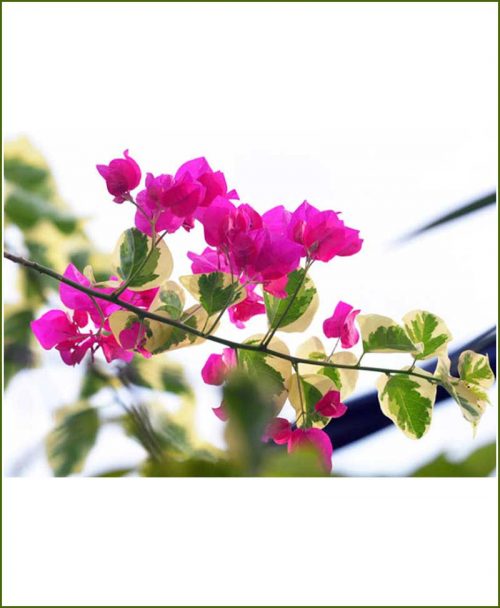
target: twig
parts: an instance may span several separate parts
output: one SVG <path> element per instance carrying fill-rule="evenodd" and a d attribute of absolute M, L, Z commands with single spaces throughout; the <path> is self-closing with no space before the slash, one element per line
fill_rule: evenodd
<path fill-rule="evenodd" d="M 38 263 L 4 251 L 4 258 L 48 276 L 60 282 L 68 285 L 81 292 L 94 297 L 117 304 L 123 308 L 134 313 L 139 317 L 153 320 L 179 329 L 207 340 L 235 349 L 259 352 L 298 364 L 308 364 L 320 367 L 329 367 L 337 369 L 358 370 L 391 374 L 401 374 L 417 377 L 440 384 L 440 379 L 408 370 L 392 369 L 368 366 L 350 365 L 297 357 L 267 348 L 261 344 L 249 344 L 237 342 L 213 335 L 206 334 L 201 331 L 170 318 L 152 312 L 146 311 L 116 297 L 82 285 Z"/>

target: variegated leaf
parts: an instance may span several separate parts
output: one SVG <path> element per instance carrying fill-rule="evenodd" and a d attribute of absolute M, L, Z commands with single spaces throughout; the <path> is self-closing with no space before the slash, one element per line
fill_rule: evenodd
<path fill-rule="evenodd" d="M 403 328 L 390 318 L 379 315 L 359 315 L 357 318 L 361 332 L 364 352 L 392 353 L 399 352 L 413 352 L 417 349 L 411 341 Z"/>
<path fill-rule="evenodd" d="M 417 360 L 423 360 L 435 357 L 446 350 L 448 342 L 452 340 L 452 336 L 443 320 L 438 316 L 423 310 L 417 310 L 407 313 L 403 318 L 404 326 L 409 338 L 416 348 L 412 353 Z"/>
<path fill-rule="evenodd" d="M 397 374 L 388 378 L 386 375 L 381 376 L 377 382 L 379 400 L 382 412 L 389 418 L 409 437 L 413 439 L 419 439 L 426 433 L 430 426 L 432 415 L 432 411 L 436 396 L 436 385 L 424 379 L 404 374 Z M 424 374 L 424 370 L 418 370 Z"/>
<path fill-rule="evenodd" d="M 170 251 L 163 240 L 153 246 L 153 240 L 136 228 L 130 228 L 121 235 L 113 254 L 113 263 L 114 271 L 122 281 L 126 282 L 129 289 L 136 291 L 142 291 L 158 286 L 169 278 L 173 269 L 173 260 Z"/>
<path fill-rule="evenodd" d="M 289 274 L 286 288 L 287 298 L 276 298 L 264 290 L 264 298 L 269 326 L 273 327 L 285 332 L 302 332 L 310 325 L 319 305 L 319 300 L 316 288 L 311 278 L 308 276 L 304 279 L 305 269 L 299 269 Z M 304 281 L 296 296 L 294 295 L 302 281 Z"/>

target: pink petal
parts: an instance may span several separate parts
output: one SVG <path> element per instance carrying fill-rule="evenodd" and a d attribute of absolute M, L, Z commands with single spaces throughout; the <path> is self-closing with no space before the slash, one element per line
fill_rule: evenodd
<path fill-rule="evenodd" d="M 356 344 L 359 340 L 360 335 L 357 329 L 354 324 L 357 316 L 360 312 L 360 310 L 352 310 L 347 316 L 344 324 L 342 328 L 340 337 L 341 339 L 341 344 L 343 348 L 350 348 Z"/>
<path fill-rule="evenodd" d="M 288 283 L 288 277 L 289 276 L 285 275 L 279 278 L 269 281 L 264 284 L 264 290 L 272 295 L 277 298 L 282 299 L 287 297 L 286 287 Z"/>
<path fill-rule="evenodd" d="M 323 416 L 331 418 L 338 418 L 345 414 L 347 407 L 340 400 L 340 391 L 330 390 L 315 404 L 315 411 Z"/>
<path fill-rule="evenodd" d="M 226 364 L 224 363 L 222 355 L 215 354 L 211 354 L 208 358 L 202 370 L 201 374 L 204 382 L 211 385 L 221 385 L 224 381 L 228 370 Z"/>
<path fill-rule="evenodd" d="M 248 291 L 250 286 L 247 287 L 248 295 L 244 300 L 235 305 L 232 306 L 228 309 L 230 321 L 239 328 L 243 328 L 245 327 L 244 323 L 259 314 L 265 314 L 265 306 L 262 297 L 252 291 Z"/>
<path fill-rule="evenodd" d="M 191 269 L 194 274 L 200 274 L 214 272 L 218 271 L 223 272 L 229 272 L 230 270 L 229 266 L 224 256 L 215 250 L 207 247 L 200 255 L 190 252 L 187 253 L 188 258 L 192 261 Z"/>
<path fill-rule="evenodd" d="M 79 334 L 77 326 L 71 322 L 66 313 L 60 310 L 50 310 L 38 319 L 31 322 L 30 325 L 33 332 L 42 347 L 47 350 L 51 349 L 59 343 L 77 338 Z"/>
<path fill-rule="evenodd" d="M 212 172 L 210 166 L 204 157 L 200 157 L 189 161 L 180 166 L 175 175 L 175 179 L 179 180 L 187 174 L 193 179 L 197 179 L 203 174 L 208 172 Z"/>
<path fill-rule="evenodd" d="M 267 442 L 272 439 L 276 444 L 280 445 L 288 443 L 292 433 L 290 422 L 283 418 L 277 417 L 270 421 L 266 427 L 262 439 L 263 442 Z"/>
<path fill-rule="evenodd" d="M 218 418 L 222 421 L 224 421 L 224 422 L 228 420 L 228 415 L 223 402 L 222 402 L 220 406 L 216 408 L 212 408 L 212 410 L 217 417 Z"/>
<path fill-rule="evenodd" d="M 344 302 L 340 301 L 337 305 L 332 316 L 324 321 L 323 328 L 324 333 L 327 338 L 337 338 L 341 337 L 342 330 L 348 314 L 352 311 L 353 307 Z"/>
<path fill-rule="evenodd" d="M 297 429 L 292 432 L 288 444 L 288 452 L 293 452 L 298 449 L 306 447 L 313 447 L 318 453 L 320 457 L 322 465 L 326 472 L 330 472 L 332 466 L 331 462 L 333 450 L 330 439 L 326 433 L 322 430 L 314 428 L 308 429 Z"/>
<path fill-rule="evenodd" d="M 133 359 L 134 355 L 133 351 L 128 351 L 121 347 L 116 340 L 113 335 L 109 335 L 105 336 L 101 335 L 99 339 L 99 344 L 101 347 L 107 362 L 109 363 L 116 359 L 125 360 L 123 361 L 129 362 Z"/>

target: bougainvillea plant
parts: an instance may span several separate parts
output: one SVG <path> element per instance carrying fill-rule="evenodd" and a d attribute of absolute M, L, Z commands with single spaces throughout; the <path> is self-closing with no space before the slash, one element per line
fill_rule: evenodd
<path fill-rule="evenodd" d="M 9 253 L 6 257 L 60 280 L 61 309 L 50 310 L 31 323 L 32 330 L 43 349 L 57 349 L 66 365 L 75 365 L 101 354 L 107 362 L 144 358 L 211 340 L 221 348 L 209 357 L 200 373 L 205 384 L 228 386 L 235 375 L 243 374 L 267 393 L 268 410 L 259 417 L 259 440 L 284 446 L 290 453 L 306 448 L 314 453 L 326 472 L 331 470 L 332 444 L 323 427 L 347 412 L 346 400 L 354 392 L 359 371 L 382 372 L 377 384 L 381 410 L 410 438 L 419 439 L 429 430 L 438 385 L 445 388 L 458 405 L 465 419 L 476 427 L 488 403 L 487 390 L 495 380 L 487 357 L 469 350 L 460 355 L 457 378 L 451 375 L 447 348 L 452 336 L 441 317 L 424 310 L 410 310 L 400 322 L 377 314 L 363 314 L 346 302 L 332 303 L 332 315 L 322 323 L 326 347 L 318 337 L 309 337 L 293 355 L 278 333 L 305 332 L 318 308 L 318 292 L 308 272 L 314 264 L 325 264 L 335 258 L 355 255 L 363 246 L 358 231 L 346 225 L 338 212 L 322 211 L 305 201 L 292 211 L 279 204 L 260 215 L 250 204 L 240 202 L 237 191 L 228 189 L 223 172 L 213 170 L 203 157 L 184 163 L 175 174 L 146 175 L 143 189 L 134 195 L 142 180 L 141 168 L 126 150 L 123 157 L 96 167 L 115 203 L 135 206 L 135 224 L 120 236 L 112 257 L 110 278 L 97 281 L 91 266 L 79 269 L 70 263 L 63 275 Z M 206 245 L 187 252 L 193 274 L 172 281 L 173 259 L 168 246 L 169 235 L 181 229 L 189 233 L 197 222 L 202 226 Z M 242 331 L 247 321 L 257 315 L 266 315 L 267 331 L 234 342 L 216 334 L 224 315 Z M 370 353 L 407 353 L 409 364 L 401 369 L 370 367 L 361 362 Z M 213 409 L 215 415 L 225 422 L 235 415 L 229 388 Z M 297 414 L 293 423 L 279 415 L 288 399 Z M 420 362 L 437 358 L 434 374 L 420 368 Z M 363 348 L 360 358 L 349 350 L 361 340 Z M 253 416 L 253 402 L 244 405 L 246 416 Z M 197 301 L 186 307 L 186 291 Z"/>

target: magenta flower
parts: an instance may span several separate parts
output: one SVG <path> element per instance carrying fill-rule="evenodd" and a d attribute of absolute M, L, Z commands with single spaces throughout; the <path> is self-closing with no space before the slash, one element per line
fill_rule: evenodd
<path fill-rule="evenodd" d="M 263 442 L 267 442 L 272 439 L 277 445 L 287 444 L 291 436 L 292 432 L 291 425 L 289 421 L 283 418 L 277 417 L 270 421 L 266 427 L 262 439 Z"/>
<path fill-rule="evenodd" d="M 89 349 L 93 356 L 96 350 L 101 347 L 107 361 L 110 362 L 115 359 L 121 359 L 129 362 L 133 357 L 133 352 L 126 351 L 117 343 L 112 334 L 94 333 L 91 329 L 85 332 L 81 330 L 87 326 L 87 314 L 82 311 L 75 311 L 72 320 L 63 310 L 50 310 L 37 320 L 32 321 L 30 325 L 35 336 L 44 349 L 49 350 L 55 347 L 59 352 L 62 359 L 67 365 L 74 365 L 80 363 Z"/>
<path fill-rule="evenodd" d="M 347 256 L 355 254 L 361 249 L 362 241 L 359 237 L 359 232 L 345 226 L 343 221 L 339 219 L 338 214 L 332 211 L 320 211 L 306 201 L 303 202 L 290 217 L 288 227 L 288 234 L 291 239 L 303 246 L 302 256 L 308 255 L 311 259 L 327 262 L 336 256 Z"/>
<path fill-rule="evenodd" d="M 180 180 L 188 176 L 190 180 L 195 180 L 202 184 L 205 188 L 205 194 L 203 199 L 200 203 L 200 207 L 206 207 L 210 205 L 218 195 L 227 199 L 239 199 L 236 191 L 232 190 L 228 192 L 225 178 L 223 173 L 219 171 L 214 172 L 204 157 L 200 157 L 184 163 L 178 170 L 175 175 L 175 180 Z"/>
<path fill-rule="evenodd" d="M 265 314 L 266 311 L 263 299 L 259 294 L 255 293 L 255 285 L 248 285 L 246 288 L 247 296 L 244 300 L 228 308 L 228 310 L 230 321 L 240 329 L 244 328 L 246 322 L 255 316 L 261 314 Z"/>
<path fill-rule="evenodd" d="M 139 165 L 128 154 L 128 150 L 125 150 L 123 159 L 118 158 L 111 161 L 109 165 L 97 165 L 96 167 L 101 176 L 105 179 L 108 192 L 114 196 L 114 202 L 118 203 L 122 203 L 128 198 L 130 191 L 134 189 L 139 185 L 141 178 L 141 171 Z"/>
<path fill-rule="evenodd" d="M 277 298 L 282 299 L 287 297 L 286 287 L 288 282 L 288 275 L 284 275 L 277 279 L 271 280 L 264 284 L 264 290 L 272 295 Z"/>
<path fill-rule="evenodd" d="M 287 444 L 289 454 L 298 449 L 310 447 L 317 452 L 322 466 L 326 472 L 330 472 L 332 467 L 331 462 L 333 450 L 331 442 L 327 434 L 322 430 L 314 428 L 304 429 L 292 429 L 290 422 L 283 418 L 278 417 L 273 419 L 266 427 L 261 441 L 268 442 L 270 439 L 279 445 Z"/>
<path fill-rule="evenodd" d="M 222 355 L 215 354 L 211 354 L 208 358 L 203 368 L 201 373 L 203 380 L 206 384 L 217 385 L 223 384 L 229 372 L 237 365 L 236 354 L 234 350 L 230 348 L 223 349 Z"/>
<path fill-rule="evenodd" d="M 205 196 L 205 187 L 200 183 L 191 179 L 187 174 L 178 182 L 172 175 L 160 175 L 155 177 L 149 172 L 145 180 L 146 189 L 141 191 L 137 196 L 137 204 L 139 208 L 135 218 L 136 227 L 147 234 L 151 234 L 151 222 L 155 223 L 157 232 L 166 230 L 171 233 L 180 228 L 189 216 L 194 212 Z"/>
<path fill-rule="evenodd" d="M 312 448 L 317 451 L 322 465 L 326 472 L 330 472 L 333 464 L 331 463 L 333 450 L 330 439 L 324 431 L 316 428 L 311 428 L 307 429 L 296 429 L 292 432 L 288 441 L 288 452 L 291 453 L 302 448 Z"/>
<path fill-rule="evenodd" d="M 144 324 L 138 321 L 133 323 L 128 327 L 122 330 L 119 335 L 119 341 L 121 345 L 126 351 L 130 351 L 130 350 L 138 352 L 146 358 L 151 358 L 152 354 L 143 347 L 146 341 L 146 329 Z"/>
<path fill-rule="evenodd" d="M 92 320 L 97 327 L 102 323 L 101 312 L 107 318 L 111 313 L 121 309 L 120 305 L 97 298 L 95 299 L 101 310 L 97 309 L 92 299 L 87 295 L 68 285 L 61 283 L 59 290 L 60 298 L 62 302 L 66 307 L 75 311 L 84 311 L 89 314 Z M 138 292 L 126 289 L 119 297 L 127 302 L 136 306 L 148 310 L 158 291 L 158 287 Z M 64 276 L 81 285 L 86 287 L 90 287 L 90 282 L 73 264 L 69 264 L 64 272 Z M 115 290 L 112 288 L 93 288 L 104 294 L 110 294 Z M 116 277 L 111 276 L 110 279 L 115 281 Z M 106 329 L 110 328 L 105 324 Z"/>
<path fill-rule="evenodd" d="M 192 261 L 191 269 L 194 274 L 201 274 L 215 272 L 224 272 L 229 273 L 230 269 L 229 265 L 224 255 L 217 251 L 208 247 L 200 254 L 196 254 L 192 252 L 187 253 L 188 258 Z"/>
<path fill-rule="evenodd" d="M 245 234 L 252 230 L 262 227 L 262 219 L 258 213 L 249 205 L 243 204 L 237 207 L 224 197 L 217 196 L 209 207 L 203 210 L 200 220 L 204 227 L 205 239 L 209 245 L 222 249 L 233 248 L 236 240 L 240 235 Z"/>
<path fill-rule="evenodd" d="M 322 416 L 333 418 L 338 418 L 346 414 L 347 408 L 344 403 L 341 402 L 340 393 L 339 391 L 331 390 L 326 393 L 315 405 L 315 411 Z"/>
<path fill-rule="evenodd" d="M 79 334 L 80 327 L 81 325 L 71 320 L 67 314 L 61 310 L 50 310 L 38 319 L 31 322 L 32 331 L 42 347 L 47 350 L 52 349 L 60 343 L 75 339 Z M 83 323 L 83 317 L 79 314 L 80 323 Z"/>
<path fill-rule="evenodd" d="M 324 321 L 323 326 L 324 335 L 328 338 L 340 338 L 342 348 L 350 348 L 356 344 L 359 340 L 359 333 L 354 324 L 356 317 L 360 312 L 360 310 L 353 310 L 353 307 L 344 302 L 340 301 L 337 305 L 332 316 Z"/>

